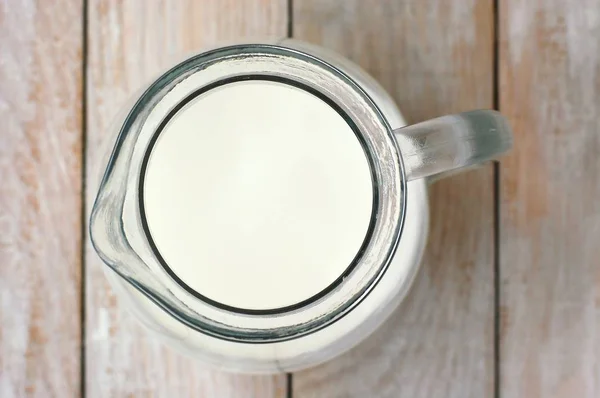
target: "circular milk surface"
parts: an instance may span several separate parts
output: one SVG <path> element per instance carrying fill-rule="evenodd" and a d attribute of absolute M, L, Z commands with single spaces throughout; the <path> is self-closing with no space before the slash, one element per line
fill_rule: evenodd
<path fill-rule="evenodd" d="M 201 295 L 224 305 L 253 310 L 265 310 L 294 305 L 319 293 L 332 284 L 350 265 L 364 241 L 370 222 L 373 199 L 372 180 L 367 158 L 353 130 L 335 110 L 322 100 L 299 88 L 281 83 L 254 80 L 226 84 L 197 96 L 176 113 L 168 122 L 152 147 L 145 173 L 143 190 L 144 214 L 151 239 L 171 274 Z"/>

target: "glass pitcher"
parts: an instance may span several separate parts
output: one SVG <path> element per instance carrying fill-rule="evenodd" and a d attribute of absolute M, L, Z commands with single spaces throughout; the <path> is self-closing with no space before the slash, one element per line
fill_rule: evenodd
<path fill-rule="evenodd" d="M 353 347 L 379 326 L 400 303 L 416 274 L 426 241 L 429 218 L 427 181 L 497 157 L 509 149 L 513 138 L 505 119 L 495 111 L 481 110 L 440 117 L 408 127 L 392 99 L 374 79 L 348 60 L 322 48 L 286 38 L 269 44 L 241 44 L 218 48 L 191 57 L 168 70 L 146 88 L 116 126 L 116 137 L 91 214 L 90 233 L 94 247 L 105 264 L 110 284 L 138 318 L 156 336 L 178 350 L 219 369 L 256 373 L 291 372 L 323 362 Z M 277 227 L 269 237 L 254 236 L 251 246 L 246 240 L 257 230 L 247 226 L 268 221 Z M 309 216 L 283 211 L 289 209 L 309 209 Z M 229 176 L 235 174 L 242 187 L 230 184 Z M 249 193 L 236 196 L 222 187 Z M 285 200 L 298 206 L 278 209 Z M 328 195 L 334 187 L 347 196 Z M 329 257 L 339 246 L 344 255 Z M 300 192 L 301 201 L 284 192 Z M 254 204 L 251 194 L 263 194 Z"/>

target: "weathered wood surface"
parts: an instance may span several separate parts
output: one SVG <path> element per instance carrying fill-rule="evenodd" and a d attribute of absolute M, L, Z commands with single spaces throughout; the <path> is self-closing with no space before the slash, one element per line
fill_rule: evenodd
<path fill-rule="evenodd" d="M 206 370 L 153 341 L 121 307 L 105 281 L 101 266 L 88 243 L 85 247 L 85 325 L 81 325 L 82 188 L 84 25 L 82 0 L 0 2 L 0 236 L 0 397 L 125 397 L 130 396 L 285 397 L 285 376 L 265 377 L 234 376 Z M 600 397 L 600 194 L 600 0 L 582 0 L 576 6 L 561 0 L 500 0 L 499 107 L 510 118 L 516 134 L 515 151 L 500 163 L 501 352 L 499 389 L 502 397 Z M 382 329 L 349 353 L 329 363 L 293 376 L 293 397 L 493 397 L 494 376 L 493 235 L 494 192 L 491 166 L 437 183 L 431 190 L 431 236 L 423 266 L 406 301 Z M 337 50 L 368 70 L 393 94 L 409 122 L 477 107 L 491 107 L 494 89 L 493 42 L 494 17 L 492 0 L 423 1 L 297 0 L 293 1 L 293 36 Z M 86 208 L 88 212 L 96 189 L 101 145 L 111 120 L 130 93 L 182 55 L 225 40 L 261 35 L 286 36 L 288 1 L 87 0 L 87 75 Z"/>
<path fill-rule="evenodd" d="M 600 0 L 588 0 L 576 2 L 511 0 L 500 2 L 500 108 L 511 120 L 516 134 L 515 151 L 502 162 L 501 177 L 501 315 L 501 385 L 502 397 L 597 398 L 600 394 Z"/>
<path fill-rule="evenodd" d="M 491 397 L 493 393 L 493 327 L 494 323 L 493 256 L 493 167 L 489 166 L 436 183 L 431 190 L 431 234 L 422 269 L 407 299 L 387 323 L 365 342 L 347 354 L 322 366 L 295 374 L 293 378 L 293 397 Z M 446 114 L 476 108 L 491 108 L 493 99 L 493 6 L 491 0 L 463 1 L 429 0 L 368 2 L 360 0 L 328 1 L 294 1 L 293 24 L 294 36 L 338 51 L 366 69 L 394 96 L 406 118 L 411 123 Z"/>
<path fill-rule="evenodd" d="M 88 103 L 86 207 L 91 207 L 98 181 L 97 160 L 102 157 L 102 139 L 107 135 L 111 120 L 131 94 L 163 69 L 190 53 L 219 42 L 260 35 L 285 36 L 287 25 L 287 3 L 283 1 L 225 1 L 219 0 L 187 1 L 129 0 L 123 1 L 89 0 L 88 21 L 89 25 L 88 60 Z M 100 262 L 88 242 L 86 253 L 86 360 L 85 384 L 86 397 L 139 397 L 146 396 L 169 397 L 284 397 L 286 392 L 285 376 L 263 377 L 239 376 L 209 371 L 190 360 L 182 357 L 152 339 L 122 308 L 105 279 Z"/>
<path fill-rule="evenodd" d="M 59 0 L 44 5 L 31 1 L 5 1 L 0 4 L 0 310 L 0 397 L 76 397 L 80 390 L 81 292 L 81 154 L 82 120 L 81 116 L 82 82 L 82 2 L 78 0 Z"/>

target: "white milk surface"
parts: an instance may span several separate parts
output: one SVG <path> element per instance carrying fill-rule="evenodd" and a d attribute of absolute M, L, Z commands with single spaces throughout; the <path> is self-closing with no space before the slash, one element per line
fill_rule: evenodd
<path fill-rule="evenodd" d="M 338 113 L 322 100 L 303 90 L 281 83 L 254 80 L 227 84 L 207 92 L 192 100 L 169 121 L 153 147 L 147 167 L 144 188 L 144 207 L 149 230 L 156 247 L 172 271 L 187 285 L 202 295 L 226 305 L 248 309 L 271 309 L 295 304 L 317 294 L 337 279 L 352 262 L 363 242 L 369 225 L 373 199 L 372 181 L 366 156 L 354 132 Z"/>

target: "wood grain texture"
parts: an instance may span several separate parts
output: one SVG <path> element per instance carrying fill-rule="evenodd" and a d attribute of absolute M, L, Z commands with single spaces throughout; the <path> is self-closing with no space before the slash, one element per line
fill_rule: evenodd
<path fill-rule="evenodd" d="M 516 136 L 514 153 L 501 163 L 501 271 L 502 279 L 501 388 L 503 397 L 592 398 L 600 395 L 600 118 L 600 0 L 586 0 L 573 4 L 563 1 L 541 1 L 512 0 L 501 2 L 500 101 L 501 111 L 511 119 Z"/>
<path fill-rule="evenodd" d="M 81 291 L 81 185 L 82 7 L 81 0 L 57 0 L 41 6 L 37 1 L 0 1 L 0 112 L 1 127 L 0 138 L 0 396 L 4 398 L 21 397 L 73 397 L 80 392 Z"/>
<path fill-rule="evenodd" d="M 87 208 L 90 209 L 98 182 L 97 162 L 102 156 L 100 143 L 108 132 L 110 122 L 129 95 L 163 69 L 190 52 L 198 51 L 207 46 L 213 46 L 220 41 L 267 35 L 285 36 L 287 23 L 287 6 L 285 1 L 226 1 L 218 0 L 188 1 L 130 0 L 120 1 L 90 0 L 89 5 L 88 129 L 87 152 Z M 122 308 L 105 280 L 100 262 L 88 243 L 86 259 L 86 397 L 142 397 L 146 396 L 169 397 L 283 397 L 286 392 L 285 376 L 263 377 L 229 375 L 203 369 L 196 363 L 173 352 L 148 336 Z"/>
<path fill-rule="evenodd" d="M 493 287 L 493 193 L 492 166 L 488 166 L 436 183 L 431 190 L 431 234 L 422 268 L 409 296 L 388 322 L 365 342 L 347 354 L 322 366 L 293 375 L 294 398 L 319 397 L 489 397 L 493 395 L 493 326 L 494 322 Z M 492 107 L 493 91 L 493 16 L 492 1 L 464 1 L 428 0 L 367 2 L 362 0 L 328 1 L 294 1 L 294 36 L 338 51 L 365 68 L 394 96 L 408 121 L 415 122 L 453 112 Z"/>

